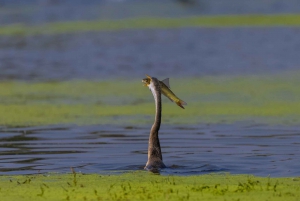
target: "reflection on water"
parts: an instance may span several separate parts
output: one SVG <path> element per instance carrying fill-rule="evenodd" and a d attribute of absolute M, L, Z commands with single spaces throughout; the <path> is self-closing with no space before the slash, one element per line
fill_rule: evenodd
<path fill-rule="evenodd" d="M 147 160 L 147 144 L 149 127 L 126 127 L 104 126 L 72 126 L 50 127 L 4 128 L 0 129 L 0 153 L 1 157 L 0 164 L 0 173 L 5 174 L 35 174 L 41 172 L 69 172 L 72 166 L 77 171 L 89 173 L 121 172 L 131 170 L 138 170 L 143 168 Z M 163 126 L 160 135 L 164 161 L 168 168 L 163 170 L 161 174 L 171 174 L 188 175 L 224 171 L 234 173 L 241 173 L 265 176 L 294 176 L 300 174 L 298 161 L 300 140 L 300 127 L 276 127 L 272 126 L 235 124 L 236 125 L 206 125 L 185 127 L 181 126 Z"/>

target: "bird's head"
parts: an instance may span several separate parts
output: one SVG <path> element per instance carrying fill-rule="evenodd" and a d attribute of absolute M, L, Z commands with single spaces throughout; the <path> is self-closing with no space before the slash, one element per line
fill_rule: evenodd
<path fill-rule="evenodd" d="M 146 86 L 150 85 L 152 79 L 149 75 L 145 75 L 148 77 L 146 79 L 145 77 L 142 81 L 145 87 Z"/>

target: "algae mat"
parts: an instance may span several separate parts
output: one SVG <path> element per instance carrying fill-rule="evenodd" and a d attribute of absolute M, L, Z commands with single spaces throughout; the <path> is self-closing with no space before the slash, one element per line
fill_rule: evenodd
<path fill-rule="evenodd" d="M 223 200 L 300 200 L 300 178 L 265 178 L 248 175 L 212 174 L 185 177 L 175 176 L 166 176 L 156 175 L 145 172 L 137 171 L 139 172 L 132 172 L 119 175 L 105 175 L 93 174 L 89 175 L 81 174 L 52 174 L 44 175 L 12 176 L 0 176 L 0 195 L 2 201 L 9 200 L 108 200 Z"/>
<path fill-rule="evenodd" d="M 300 27 L 300 14 L 282 14 L 280 15 L 227 15 L 205 16 L 201 16 L 178 18 L 139 18 L 115 20 L 104 20 L 86 21 L 64 22 L 56 22 L 35 26 L 30 26 L 23 24 L 14 24 L 0 27 L 0 35 L 28 35 L 51 34 L 58 34 L 82 32 L 97 31 L 115 31 L 137 29 L 157 29 L 191 27 L 239 27 L 243 26 L 254 27 L 277 27 L 279 26 Z"/>
<path fill-rule="evenodd" d="M 0 126 L 26 126 L 37 125 L 70 124 L 88 125 L 93 124 L 122 124 L 147 125 L 153 121 L 154 109 L 153 97 L 147 88 L 142 86 L 141 77 L 130 80 L 86 81 L 82 80 L 62 82 L 0 82 Z M 163 124 L 170 124 L 228 123 L 244 120 L 257 121 L 261 123 L 292 125 L 300 123 L 300 90 L 299 71 L 280 75 L 250 76 L 218 76 L 214 77 L 170 79 L 172 90 L 182 99 L 188 103 L 187 108 L 183 110 L 167 99 L 163 97 Z"/>

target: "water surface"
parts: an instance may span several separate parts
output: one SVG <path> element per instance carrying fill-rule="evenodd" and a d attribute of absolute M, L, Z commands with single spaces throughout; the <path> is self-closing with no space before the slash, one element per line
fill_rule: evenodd
<path fill-rule="evenodd" d="M 164 77 L 195 77 L 223 75 L 274 73 L 280 73 L 286 71 L 298 70 L 300 61 L 299 53 L 300 41 L 300 28 L 277 27 L 271 28 L 248 28 L 239 27 L 235 28 L 197 28 L 138 30 L 134 30 L 115 32 L 79 33 L 69 34 L 11 37 L 5 36 L 0 37 L 0 79 L 9 80 L 47 80 L 93 79 L 98 80 L 117 78 L 140 79 L 147 74 Z"/>
<path fill-rule="evenodd" d="M 104 0 L 100 1 L 92 0 L 87 1 L 71 0 L 58 1 L 56 0 L 16 0 L 12 1 L 8 0 L 0 0 L 0 24 L 3 25 L 9 24 L 22 23 L 30 25 L 64 21 L 90 20 L 101 19 L 119 19 L 139 17 L 183 17 L 199 15 L 217 15 L 240 14 L 269 14 L 292 13 L 300 13 L 299 0 L 270 0 L 266 1 L 256 0 L 249 1 L 231 0 L 185 0 L 125 0 Z"/>
<path fill-rule="evenodd" d="M 160 78 L 169 77 L 173 78 L 180 77 L 198 79 L 206 76 L 227 75 L 272 74 L 298 70 L 300 61 L 300 29 L 296 27 L 287 27 L 259 28 L 249 27 L 221 28 L 191 28 L 88 32 L 82 33 L 4 36 L 0 36 L 0 80 L 23 81 L 27 82 L 38 81 L 97 80 L 124 78 L 137 81 L 139 87 L 140 81 L 146 73 Z M 137 90 L 125 83 L 121 94 L 115 102 L 110 101 L 119 93 L 113 92 L 111 97 L 103 96 L 105 90 L 94 89 L 90 91 L 92 95 L 86 95 L 87 88 L 72 87 L 64 89 L 72 94 L 53 88 L 47 91 L 45 84 L 33 89 L 25 83 L 23 88 L 13 84 L 4 82 L 3 94 L 11 94 L 10 99 L 3 95 L 0 100 L 2 112 L 1 125 L 8 124 L 6 120 L 10 117 L 9 125 L 26 125 L 17 121 L 20 117 L 31 120 L 35 118 L 46 121 L 32 121 L 41 124 L 58 123 L 49 120 L 49 105 L 57 106 L 61 112 L 66 107 L 71 108 L 61 115 L 52 111 L 54 120 L 58 117 L 79 119 L 66 122 L 60 121 L 61 126 L 11 127 L 1 127 L 0 132 L 0 174 L 33 174 L 51 172 L 70 172 L 70 167 L 85 173 L 93 173 L 120 172 L 143 169 L 147 159 L 147 143 L 150 126 L 119 126 L 110 125 L 86 126 L 64 125 L 69 122 L 84 123 L 78 116 L 86 113 L 86 107 L 79 107 L 75 110 L 72 104 L 93 105 L 109 104 L 134 105 L 151 102 L 152 112 L 152 96 L 141 94 L 136 99 Z M 164 160 L 168 168 L 161 173 L 168 174 L 188 175 L 222 171 L 267 176 L 299 176 L 299 150 L 300 126 L 271 126 L 249 123 L 186 125 L 175 124 L 163 125 L 160 134 Z M 298 0 L 281 1 L 277 0 L 267 1 L 196 1 L 196 5 L 182 5 L 174 1 L 145 7 L 143 4 L 131 4 L 126 1 L 121 4 L 111 4 L 106 2 L 86 4 L 59 3 L 60 1 L 39 1 L 39 5 L 26 3 L 13 5 L 7 0 L 1 0 L 0 25 L 7 25 L 21 23 L 27 25 L 38 25 L 55 22 L 103 19 L 121 19 L 131 17 L 155 16 L 162 17 L 181 17 L 198 15 L 237 14 L 299 13 Z M 189 105 L 190 111 L 197 111 L 203 108 L 196 105 L 202 102 L 215 103 L 209 113 L 216 113 L 226 119 L 237 111 L 236 103 L 252 103 L 253 107 L 236 115 L 247 114 L 251 111 L 262 111 L 260 107 L 270 106 L 270 100 L 279 102 L 268 108 L 266 113 L 280 118 L 286 114 L 289 118 L 299 119 L 295 103 L 299 103 L 298 92 L 284 80 L 277 91 L 262 86 L 276 85 L 276 80 L 270 84 L 255 85 L 255 80 L 248 85 L 258 86 L 250 90 L 241 89 L 239 84 L 229 85 L 230 91 L 215 90 L 211 92 L 208 84 L 204 86 L 206 94 L 201 94 L 199 89 L 187 92 L 188 82 L 175 85 L 175 90 L 182 84 L 181 91 L 177 91 Z M 230 112 L 221 110 L 229 105 L 221 105 L 220 101 L 234 103 Z M 116 114 L 108 112 L 107 122 L 116 118 Z M 97 115 L 87 117 L 101 122 Z M 281 114 L 279 109 L 283 104 L 285 109 Z M 229 84 L 220 79 L 221 86 Z M 90 113 L 95 111 L 96 106 L 91 109 Z M 262 115 L 255 112 L 250 115 Z M 199 115 L 192 118 L 199 120 Z M 192 121 L 189 116 L 185 121 Z M 293 82 L 296 87 L 298 82 Z"/>
<path fill-rule="evenodd" d="M 300 127 L 272 126 L 243 123 L 221 124 L 190 126 L 163 125 L 160 134 L 164 162 L 169 167 L 161 172 L 165 174 L 186 175 L 201 174 L 211 172 L 229 172 L 233 174 L 252 174 L 262 176 L 299 176 L 300 172 L 298 163 L 300 135 Z M 75 126 L 47 126 L 16 128 L 2 128 L 0 132 L 0 152 L 1 156 L 0 165 L 0 174 L 32 174 L 52 172 L 70 172 L 70 166 L 84 173 L 112 173 L 143 169 L 147 159 L 147 143 L 149 132 L 149 126 L 134 127 L 130 126 L 111 126 L 105 125 L 95 126 Z"/>

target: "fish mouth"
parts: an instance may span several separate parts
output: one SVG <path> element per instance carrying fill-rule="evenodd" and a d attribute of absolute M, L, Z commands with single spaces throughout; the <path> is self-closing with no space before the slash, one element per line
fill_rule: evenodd
<path fill-rule="evenodd" d="M 143 80 L 142 79 L 143 86 L 148 86 L 147 83 Z"/>
<path fill-rule="evenodd" d="M 142 80 L 142 82 L 144 86 L 148 86 L 150 83 L 148 78 L 146 78 Z"/>

